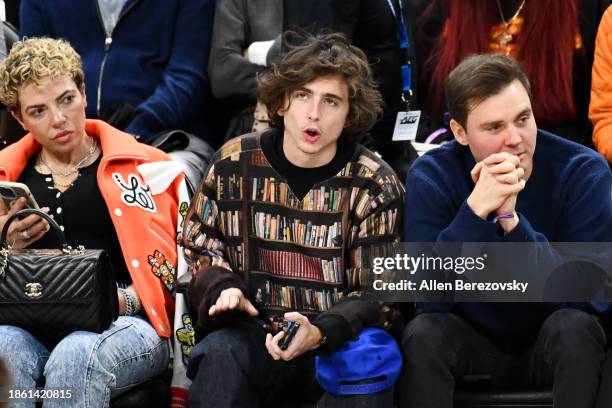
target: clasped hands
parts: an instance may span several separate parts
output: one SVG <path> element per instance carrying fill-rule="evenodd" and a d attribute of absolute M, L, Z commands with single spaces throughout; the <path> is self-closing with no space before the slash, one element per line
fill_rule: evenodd
<path fill-rule="evenodd" d="M 478 217 L 486 220 L 492 213 L 496 215 L 507 214 L 514 214 L 514 218 L 504 219 L 499 219 L 499 223 L 507 234 L 517 226 L 519 221 L 515 209 L 518 193 L 524 189 L 526 183 L 524 170 L 520 165 L 519 157 L 506 152 L 499 152 L 491 155 L 475 165 L 471 172 L 471 177 L 475 184 L 474 188 L 467 200 L 467 204 Z"/>
<path fill-rule="evenodd" d="M 278 344 L 284 335 L 283 330 L 275 335 L 268 333 L 266 337 L 265 345 L 269 353 L 275 360 L 280 360 L 289 361 L 308 351 L 316 348 L 320 345 L 323 338 L 322 334 L 319 328 L 311 324 L 306 316 L 296 312 L 285 313 L 284 317 L 287 321 L 300 322 L 300 327 L 295 336 L 286 350 L 281 350 Z M 210 307 L 209 314 L 211 316 L 217 315 L 230 310 L 240 311 L 245 313 L 250 316 L 254 317 L 258 315 L 258 311 L 239 288 L 228 288 L 221 292 L 215 304 Z"/>

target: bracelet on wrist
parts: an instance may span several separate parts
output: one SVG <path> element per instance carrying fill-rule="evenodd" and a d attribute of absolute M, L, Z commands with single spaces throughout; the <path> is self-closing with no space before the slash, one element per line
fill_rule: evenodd
<path fill-rule="evenodd" d="M 500 219 L 510 219 L 514 218 L 514 212 L 512 213 L 508 213 L 500 214 L 494 217 L 492 221 L 493 223 L 497 223 Z"/>
<path fill-rule="evenodd" d="M 124 316 L 132 316 L 136 315 L 139 311 L 141 306 L 138 297 L 128 290 L 123 288 L 118 288 L 119 293 L 123 296 L 125 303 L 125 309 Z"/>

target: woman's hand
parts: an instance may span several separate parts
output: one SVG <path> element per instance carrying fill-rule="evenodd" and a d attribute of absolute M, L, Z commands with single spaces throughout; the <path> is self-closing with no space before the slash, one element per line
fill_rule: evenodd
<path fill-rule="evenodd" d="M 24 248 L 40 239 L 50 228 L 47 221 L 37 215 L 31 214 L 20 220 L 14 220 L 9 227 L 7 238 L 7 242 L 14 248 Z M 13 203 L 8 212 L 4 211 L 0 218 L 0 231 L 4 226 L 6 220 L 21 209 L 26 208 L 27 201 L 25 197 L 21 197 Z M 49 207 L 44 207 L 40 209 L 45 212 L 49 211 Z"/>

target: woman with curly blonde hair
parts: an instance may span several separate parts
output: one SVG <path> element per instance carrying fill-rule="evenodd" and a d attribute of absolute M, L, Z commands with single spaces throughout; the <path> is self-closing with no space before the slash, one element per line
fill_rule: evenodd
<path fill-rule="evenodd" d="M 105 250 L 109 255 L 115 272 L 120 316 L 102 333 L 79 331 L 68 333 L 29 331 L 0 321 L 0 358 L 5 361 L 14 388 L 32 388 L 44 382 L 48 389 L 70 390 L 70 399 L 45 400 L 45 407 L 108 407 L 111 399 L 167 370 L 170 353 L 168 339 L 175 331 L 172 326 L 172 313 L 175 308 L 174 291 L 179 258 L 175 239 L 179 226 L 179 203 L 187 198 L 182 172 L 165 153 L 136 141 L 133 137 L 97 120 L 85 120 L 85 110 L 87 103 L 81 58 L 66 41 L 44 38 L 31 38 L 15 44 L 7 58 L 0 65 L 0 99 L 29 134 L 0 152 L 0 180 L 25 182 L 43 209 L 51 214 L 61 227 L 70 245 Z M 35 214 L 10 224 L 8 241 L 16 248 L 56 248 L 57 244 L 52 234 L 46 234 L 49 225 Z M 25 199 L 21 199 L 0 217 L 0 229 L 8 217 L 25 206 Z M 34 406 L 34 402 L 22 400 L 15 403 L 18 407 Z"/>

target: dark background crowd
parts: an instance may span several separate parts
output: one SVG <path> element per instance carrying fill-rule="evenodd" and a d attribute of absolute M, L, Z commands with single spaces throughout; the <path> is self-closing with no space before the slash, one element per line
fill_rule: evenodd
<path fill-rule="evenodd" d="M 473 53 L 493 52 L 510 54 L 521 62 L 533 85 L 535 115 L 539 127 L 593 148 L 593 129 L 589 115 L 592 70 L 598 26 L 609 0 L 527 1 L 504 0 L 500 1 L 474 0 L 463 2 L 444 0 L 315 0 L 306 2 L 287 0 L 195 0 L 176 2 L 131 0 L 119 3 L 114 15 L 102 14 L 96 1 L 7 0 L 5 4 L 7 20 L 21 36 L 48 36 L 67 39 L 82 56 L 87 77 L 88 117 L 101 118 L 151 144 L 163 133 L 176 128 L 194 134 L 217 149 L 224 140 L 252 130 L 262 130 L 270 125 L 267 113 L 256 97 L 256 80 L 294 44 L 300 41 L 300 33 L 326 31 L 344 33 L 367 54 L 384 99 L 384 113 L 369 134 L 361 135 L 360 142 L 377 151 L 391 164 L 401 178 L 416 155 L 411 143 L 391 141 L 398 110 L 423 110 L 416 141 L 439 143 L 453 138 L 448 130 L 442 80 L 462 58 Z M 21 135 L 14 123 L 2 123 L 2 136 L 7 143 Z M 402 80 L 402 65 L 410 65 L 409 96 Z M 610 138 L 603 130 L 597 147 L 603 154 Z M 402 44 L 399 25 L 405 23 L 408 33 L 407 47 Z M 507 46 L 500 35 L 509 35 Z"/>
<path fill-rule="evenodd" d="M 403 181 L 422 143 L 442 144 L 453 139 L 445 99 L 444 80 L 469 54 L 503 53 L 519 61 L 531 84 L 533 111 L 538 127 L 597 151 L 612 163 L 612 89 L 608 84 L 612 74 L 612 50 L 607 41 L 612 29 L 612 11 L 609 0 L 261 0 L 5 0 L 4 55 L 12 42 L 21 37 L 49 37 L 66 39 L 82 57 L 85 74 L 88 118 L 100 118 L 142 141 L 168 151 L 197 150 L 200 154 L 193 166 L 204 171 L 211 154 L 229 139 L 249 132 L 284 126 L 280 120 L 277 124 L 257 96 L 258 79 L 305 37 L 305 33 L 341 32 L 366 54 L 382 96 L 384 110 L 370 131 L 358 135 L 356 141 L 379 153 Z M 393 140 L 398 112 L 419 110 L 422 114 L 414 142 Z M 4 109 L 0 117 L 0 138 L 6 147 L 24 134 L 19 126 Z M 179 146 L 168 143 L 178 131 L 187 136 Z"/>

